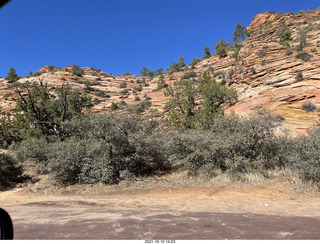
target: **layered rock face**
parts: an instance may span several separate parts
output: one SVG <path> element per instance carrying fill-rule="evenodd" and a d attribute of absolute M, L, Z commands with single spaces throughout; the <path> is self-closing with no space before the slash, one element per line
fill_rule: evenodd
<path fill-rule="evenodd" d="M 221 58 L 215 55 L 199 62 L 195 65 L 186 67 L 181 71 L 163 75 L 164 82 L 170 85 L 179 80 L 187 73 L 191 72 L 196 75 L 190 79 L 197 80 L 206 71 L 219 82 L 223 83 L 232 88 L 237 90 L 239 99 L 235 105 L 226 109 L 227 113 L 233 112 L 247 114 L 257 109 L 266 108 L 275 113 L 282 115 L 285 119 L 284 123 L 295 135 L 307 133 L 319 120 L 317 111 L 307 112 L 302 109 L 302 104 L 306 102 L 314 103 L 318 108 L 320 101 L 320 11 L 313 11 L 309 13 L 289 14 L 278 14 L 270 12 L 258 14 L 247 28 L 249 35 L 243 42 L 237 58 L 233 57 L 234 51 L 231 47 L 226 56 Z M 92 112 L 109 112 L 112 102 L 135 105 L 140 104 L 144 101 L 150 101 L 152 106 L 147 109 L 155 108 L 165 117 L 165 105 L 169 98 L 164 96 L 163 89 L 159 89 L 159 76 L 152 79 L 148 77 L 138 77 L 134 75 L 126 75 L 116 76 L 88 68 L 83 68 L 85 74 L 81 77 L 72 74 L 72 67 L 60 68 L 46 66 L 37 71 L 38 76 L 25 77 L 14 83 L 10 84 L 4 79 L 0 79 L 0 93 L 2 110 L 7 113 L 15 107 L 15 89 L 23 90 L 24 84 L 33 82 L 41 79 L 46 82 L 54 94 L 54 87 L 67 83 L 72 87 L 81 89 L 83 92 L 91 95 L 95 104 Z M 291 35 L 285 42 L 281 41 L 280 32 L 285 26 L 289 27 Z"/>
<path fill-rule="evenodd" d="M 251 25 L 247 27 L 248 32 L 252 34 L 244 41 L 237 60 L 232 57 L 232 52 L 228 53 L 228 56 L 224 58 L 212 57 L 207 61 L 215 72 L 222 72 L 227 79 L 227 85 L 237 90 L 239 98 L 238 103 L 227 109 L 227 113 L 233 111 L 246 114 L 254 110 L 264 108 L 270 109 L 273 112 L 282 115 L 285 119 L 284 124 L 295 134 L 304 134 L 309 131 L 311 127 L 318 123 L 319 119 L 317 111 L 307 112 L 302 109 L 302 104 L 306 102 L 314 103 L 318 107 L 320 103 L 320 30 L 320 11 L 313 11 L 315 12 L 300 14 L 278 14 L 270 12 L 259 14 L 253 19 Z M 291 32 L 291 39 L 285 45 L 281 44 L 278 32 L 282 25 L 288 26 Z M 297 51 L 301 38 L 301 33 L 305 33 L 305 37 L 307 44 L 302 51 Z M 308 60 L 303 60 L 295 56 L 303 52 L 311 58 Z M 232 77 L 227 77 L 229 73 Z"/>

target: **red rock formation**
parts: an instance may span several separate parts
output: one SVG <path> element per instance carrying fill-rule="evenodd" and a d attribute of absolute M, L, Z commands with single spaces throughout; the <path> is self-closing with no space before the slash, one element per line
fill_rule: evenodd
<path fill-rule="evenodd" d="M 320 107 L 320 10 L 304 14 L 278 14 L 271 12 L 258 14 L 247 29 L 251 34 L 242 44 L 238 59 L 231 56 L 235 52 L 230 50 L 225 58 L 220 58 L 215 55 L 198 63 L 192 70 L 198 76 L 190 79 L 197 80 L 205 70 L 219 82 L 225 82 L 227 86 L 238 90 L 239 102 L 226 110 L 227 114 L 232 111 L 245 114 L 261 108 L 267 108 L 274 112 L 284 116 L 286 126 L 296 134 L 306 133 L 319 120 L 317 112 L 306 112 L 300 108 L 304 102 L 311 101 Z M 97 102 L 92 112 L 108 112 L 112 102 L 125 102 L 133 105 L 139 103 L 137 96 L 143 101 L 146 96 L 151 98 L 152 107 L 164 112 L 165 105 L 169 98 L 165 97 L 162 90 L 157 90 L 159 76 L 152 79 L 146 78 L 147 84 L 142 83 L 142 78 L 131 75 L 116 76 L 101 72 L 96 74 L 92 68 L 84 68 L 84 77 L 73 76 L 71 67 L 53 69 L 46 66 L 38 70 L 45 72 L 39 76 L 20 78 L 19 83 L 38 81 L 41 77 L 51 86 L 58 86 L 65 82 L 76 88 L 86 88 L 84 81 L 93 83 L 92 90 L 88 91 Z M 0 82 L 0 89 L 1 105 L 4 111 L 10 111 L 14 106 L 14 88 L 3 79 Z M 295 56 L 299 53 L 294 49 L 299 43 L 299 29 L 307 30 L 306 39 L 309 44 L 304 50 L 312 56 L 309 61 L 303 61 Z M 289 46 L 280 44 L 278 32 L 281 23 L 285 23 L 290 29 L 292 33 L 292 40 L 288 42 Z M 191 71 L 191 67 L 182 71 L 164 75 L 165 82 L 170 85 L 181 79 L 185 73 Z M 124 89 L 120 88 L 120 83 L 126 83 L 127 89 L 131 89 L 128 94 L 122 94 Z M 134 88 L 142 85 L 143 90 L 139 91 Z M 302 72 L 302 78 L 297 78 L 298 72 Z"/>

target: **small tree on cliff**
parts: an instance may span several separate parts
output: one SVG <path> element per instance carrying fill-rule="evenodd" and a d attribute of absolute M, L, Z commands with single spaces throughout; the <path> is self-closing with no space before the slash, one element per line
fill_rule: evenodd
<path fill-rule="evenodd" d="M 204 49 L 204 54 L 203 59 L 206 59 L 210 57 L 211 55 L 210 51 L 210 47 L 209 46 L 205 46 Z"/>
<path fill-rule="evenodd" d="M 237 101 L 237 96 L 236 91 L 219 84 L 206 72 L 204 72 L 201 83 L 198 87 L 192 80 L 182 80 L 173 86 L 168 87 L 165 95 L 173 97 L 167 104 L 169 108 L 167 119 L 168 124 L 174 127 L 186 129 L 202 128 L 206 129 L 210 127 L 216 116 L 223 113 L 222 104 L 232 104 Z"/>
<path fill-rule="evenodd" d="M 215 46 L 215 50 L 217 55 L 221 58 L 227 56 L 227 47 L 231 44 L 228 42 L 226 42 L 221 39 Z"/>
<path fill-rule="evenodd" d="M 8 80 L 9 83 L 12 83 L 18 80 L 19 78 L 20 77 L 16 74 L 16 70 L 15 69 L 11 67 L 5 79 Z"/>
<path fill-rule="evenodd" d="M 235 29 L 233 33 L 233 42 L 238 43 L 242 41 L 246 38 L 247 34 L 246 33 L 246 27 L 240 24 L 237 24 L 235 27 Z"/>
<path fill-rule="evenodd" d="M 26 97 L 20 90 L 17 90 L 18 96 L 13 118 L 15 123 L 14 128 L 19 130 L 21 139 L 25 139 L 29 137 L 36 137 L 38 138 L 43 137 L 47 139 L 54 137 L 59 140 L 61 139 L 63 132 L 62 123 L 75 117 L 81 116 L 84 108 L 91 107 L 92 105 L 90 96 L 81 95 L 79 89 L 72 90 L 68 85 L 64 84 L 56 90 L 58 97 L 53 99 L 48 88 L 47 83 L 43 83 L 40 79 L 40 83 L 35 82 L 31 84 L 31 86 L 27 88 L 27 93 Z"/>

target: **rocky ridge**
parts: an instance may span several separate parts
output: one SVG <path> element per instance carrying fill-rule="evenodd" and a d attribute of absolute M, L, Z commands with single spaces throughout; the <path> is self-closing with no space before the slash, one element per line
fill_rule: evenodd
<path fill-rule="evenodd" d="M 170 85 L 179 80 L 187 73 L 193 72 L 196 76 L 189 79 L 197 80 L 206 71 L 219 82 L 237 90 L 239 98 L 235 105 L 226 109 L 227 114 L 233 111 L 246 114 L 257 109 L 266 108 L 285 117 L 284 123 L 295 134 L 303 134 L 309 131 L 319 120 L 317 112 L 305 112 L 301 107 L 304 102 L 311 102 L 319 107 L 320 103 L 320 11 L 311 11 L 307 13 L 287 14 L 270 12 L 258 14 L 247 28 L 249 36 L 240 44 L 244 45 L 239 52 L 238 58 L 233 57 L 234 51 L 230 48 L 226 57 L 221 58 L 215 55 L 201 61 L 193 66 L 184 67 L 182 71 L 163 75 L 165 83 Z M 4 79 L 0 77 L 0 98 L 2 110 L 8 113 L 15 107 L 16 89 L 24 89 L 24 84 L 33 82 L 42 79 L 47 83 L 53 93 L 56 86 L 60 86 L 64 83 L 68 83 L 71 87 L 81 89 L 83 93 L 91 94 L 94 104 L 93 113 L 110 112 L 112 103 L 136 105 L 149 100 L 152 105 L 147 110 L 152 108 L 157 109 L 159 116 L 164 116 L 166 103 L 169 98 L 164 96 L 163 89 L 158 89 L 159 76 L 152 79 L 148 77 L 138 77 L 130 74 L 117 76 L 99 71 L 92 68 L 83 68 L 85 74 L 81 77 L 72 74 L 72 67 L 61 68 L 46 66 L 37 71 L 37 76 L 24 77 L 13 83 L 9 83 Z M 300 52 L 296 50 L 300 40 L 301 32 L 304 32 L 308 45 L 303 49 L 312 57 L 308 60 L 303 60 L 295 56 Z M 278 31 L 284 23 L 291 31 L 291 39 L 286 45 L 280 44 Z"/>

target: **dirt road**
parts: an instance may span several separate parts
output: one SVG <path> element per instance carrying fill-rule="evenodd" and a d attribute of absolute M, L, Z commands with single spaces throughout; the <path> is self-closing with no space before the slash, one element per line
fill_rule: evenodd
<path fill-rule="evenodd" d="M 162 188 L 144 190 L 130 189 L 115 191 L 96 192 L 89 194 L 85 191 L 80 194 L 79 187 L 60 194 L 53 194 L 35 193 L 25 189 L 17 189 L 0 193 L 0 206 L 7 210 L 11 215 L 14 223 L 15 233 L 15 239 L 149 239 L 197 239 L 201 240 L 212 239 L 320 239 L 320 194 L 299 194 L 289 189 L 287 182 L 278 182 L 255 187 L 243 187 L 227 186 L 223 187 L 205 186 L 184 187 L 176 189 Z"/>

